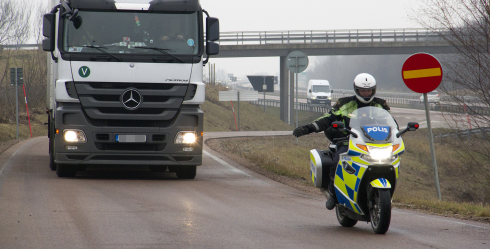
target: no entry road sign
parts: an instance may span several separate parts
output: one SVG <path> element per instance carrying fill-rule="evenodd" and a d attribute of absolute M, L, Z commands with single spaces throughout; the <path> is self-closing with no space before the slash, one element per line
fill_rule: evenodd
<path fill-rule="evenodd" d="M 438 87 L 442 80 L 443 74 L 441 65 L 437 59 L 433 56 L 429 54 L 423 53 L 418 53 L 409 57 L 405 62 L 402 68 L 402 77 L 404 82 L 408 88 L 415 92 L 422 93 L 426 93 L 430 92 L 434 90 Z"/>

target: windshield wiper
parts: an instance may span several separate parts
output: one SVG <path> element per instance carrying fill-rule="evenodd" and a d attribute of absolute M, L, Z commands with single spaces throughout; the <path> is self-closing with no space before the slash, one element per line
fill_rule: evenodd
<path fill-rule="evenodd" d="M 138 46 L 136 46 L 133 48 L 137 48 L 148 49 L 155 50 L 172 57 L 173 58 L 178 60 L 182 62 L 186 62 L 185 61 L 167 52 L 168 51 L 165 51 L 170 49 L 166 49 L 155 47 Z"/>
<path fill-rule="evenodd" d="M 84 47 L 96 49 L 99 51 L 100 51 L 114 58 L 119 61 L 123 61 L 123 59 L 112 54 L 104 50 L 102 50 L 102 48 L 106 48 L 107 47 L 103 47 L 91 45 L 83 45 L 78 47 Z"/>

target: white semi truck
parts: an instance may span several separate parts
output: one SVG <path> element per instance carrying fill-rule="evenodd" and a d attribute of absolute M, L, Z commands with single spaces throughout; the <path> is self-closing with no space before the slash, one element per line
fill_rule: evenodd
<path fill-rule="evenodd" d="M 219 19 L 210 17 L 197 0 L 50 0 L 52 11 L 44 15 L 43 26 L 43 50 L 50 52 L 48 59 L 47 103 L 50 167 L 60 177 L 72 177 L 89 165 L 135 165 L 159 172 L 168 170 L 176 173 L 178 178 L 193 179 L 196 175 L 196 166 L 202 165 L 203 127 L 203 113 L 199 106 L 205 102 L 205 88 L 203 82 L 203 66 L 211 56 L 219 53 L 219 45 L 213 42 L 219 39 Z M 203 13 L 207 16 L 204 24 Z M 203 34 L 206 26 L 206 38 Z"/>

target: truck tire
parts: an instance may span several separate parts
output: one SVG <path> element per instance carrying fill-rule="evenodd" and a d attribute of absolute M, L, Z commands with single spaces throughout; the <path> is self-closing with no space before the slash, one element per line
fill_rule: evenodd
<path fill-rule="evenodd" d="M 149 166 L 150 171 L 155 172 L 165 172 L 167 170 L 167 166 L 165 165 L 153 165 Z"/>
<path fill-rule="evenodd" d="M 59 177 L 73 177 L 76 175 L 77 171 L 77 165 L 61 164 L 57 164 L 56 173 L 58 176 Z"/>
<path fill-rule="evenodd" d="M 198 166 L 181 166 L 176 170 L 176 174 L 178 178 L 183 179 L 194 179 L 196 175 L 197 167 Z"/>
<path fill-rule="evenodd" d="M 52 171 L 55 171 L 57 167 L 55 162 L 54 161 L 54 138 L 49 138 L 49 154 L 50 162 L 49 166 Z"/>

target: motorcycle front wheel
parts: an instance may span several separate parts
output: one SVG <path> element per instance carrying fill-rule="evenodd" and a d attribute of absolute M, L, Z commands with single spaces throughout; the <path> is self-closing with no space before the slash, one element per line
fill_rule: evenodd
<path fill-rule="evenodd" d="M 357 220 L 355 220 L 343 215 L 339 209 L 341 209 L 337 206 L 335 207 L 336 213 L 336 215 L 339 223 L 344 227 L 352 227 L 357 224 Z"/>
<path fill-rule="evenodd" d="M 371 222 L 372 230 L 377 234 L 385 234 L 388 230 L 390 225 L 391 217 L 391 197 L 389 189 L 382 189 L 374 188 L 372 192 L 371 200 L 372 202 L 372 206 L 369 210 Z"/>

